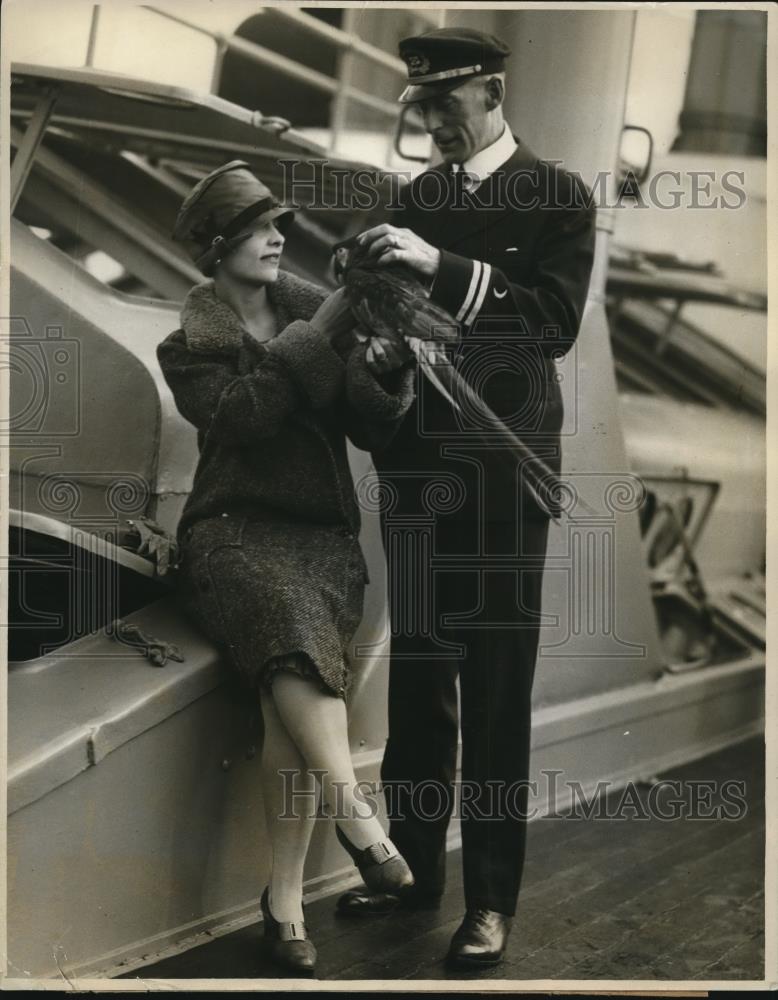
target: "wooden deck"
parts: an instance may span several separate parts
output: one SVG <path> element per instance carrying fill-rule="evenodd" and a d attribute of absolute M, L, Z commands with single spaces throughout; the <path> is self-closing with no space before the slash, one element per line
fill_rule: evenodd
<path fill-rule="evenodd" d="M 525 879 L 505 962 L 479 978 L 506 980 L 548 979 L 739 980 L 764 978 L 764 746 L 760 737 L 661 775 L 685 783 L 732 780 L 745 781 L 747 810 L 738 820 L 682 819 L 538 819 L 530 825 Z M 334 917 L 332 899 L 323 899 L 305 907 L 309 930 L 319 952 L 318 977 L 329 980 L 397 980 L 465 978 L 448 973 L 441 962 L 463 912 L 459 853 L 450 855 L 448 888 L 440 912 L 382 916 L 366 921 Z M 253 925 L 143 969 L 142 978 L 261 978 L 279 975 L 263 960 L 260 925 Z M 648 787 L 639 786 L 640 801 L 646 801 Z M 141 975 L 138 969 L 124 978 Z"/>

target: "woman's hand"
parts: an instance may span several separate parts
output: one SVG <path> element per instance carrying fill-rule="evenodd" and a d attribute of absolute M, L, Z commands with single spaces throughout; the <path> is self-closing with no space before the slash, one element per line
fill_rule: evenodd
<path fill-rule="evenodd" d="M 328 340 L 333 341 L 346 334 L 355 326 L 356 322 L 347 301 L 344 287 L 339 289 L 329 295 L 319 307 L 311 320 L 311 324 Z"/>
<path fill-rule="evenodd" d="M 382 375 L 398 369 L 404 365 L 413 355 L 409 348 L 403 343 L 380 336 L 370 336 L 368 342 L 365 357 L 367 367 L 373 375 Z"/>

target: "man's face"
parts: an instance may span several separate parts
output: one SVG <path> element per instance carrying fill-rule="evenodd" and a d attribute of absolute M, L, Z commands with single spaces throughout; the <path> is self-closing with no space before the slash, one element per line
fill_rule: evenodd
<path fill-rule="evenodd" d="M 481 78 L 474 78 L 452 91 L 415 102 L 415 107 L 422 118 L 425 130 L 432 138 L 445 163 L 462 163 L 488 144 L 489 113 L 485 80 Z"/>

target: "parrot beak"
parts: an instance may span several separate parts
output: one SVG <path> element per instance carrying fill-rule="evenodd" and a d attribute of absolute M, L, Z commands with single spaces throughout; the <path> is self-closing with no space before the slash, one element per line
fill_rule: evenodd
<path fill-rule="evenodd" d="M 342 284 L 342 279 L 346 269 L 348 260 L 348 250 L 343 247 L 334 249 L 333 256 L 333 269 L 335 278 Z"/>
<path fill-rule="evenodd" d="M 332 247 L 332 252 L 336 253 L 340 250 L 344 250 L 348 251 L 357 245 L 358 238 L 358 234 L 348 239 L 335 244 Z"/>
<path fill-rule="evenodd" d="M 337 281 L 341 284 L 343 283 L 343 275 L 348 265 L 350 250 L 358 244 L 355 236 L 332 246 L 333 264 L 334 275 Z"/>

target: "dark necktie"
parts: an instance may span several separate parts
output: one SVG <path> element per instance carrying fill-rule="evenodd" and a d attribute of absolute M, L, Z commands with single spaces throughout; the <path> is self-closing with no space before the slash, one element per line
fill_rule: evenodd
<path fill-rule="evenodd" d="M 451 172 L 452 178 L 453 204 L 457 206 L 466 206 L 470 204 L 472 200 L 471 196 L 477 184 L 477 180 L 475 176 L 466 171 L 463 164 L 453 165 Z M 455 165 L 457 169 L 453 169 Z"/>

